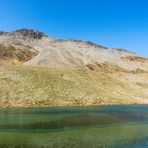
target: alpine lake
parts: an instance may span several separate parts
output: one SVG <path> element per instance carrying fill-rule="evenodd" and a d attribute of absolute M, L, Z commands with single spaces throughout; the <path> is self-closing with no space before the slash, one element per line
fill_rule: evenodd
<path fill-rule="evenodd" d="M 60 107 L 38 108 L 28 108 L 0 109 L 0 148 L 51 148 L 148 148 L 148 105 L 126 105 L 120 106 L 101 106 L 79 107 Z"/>

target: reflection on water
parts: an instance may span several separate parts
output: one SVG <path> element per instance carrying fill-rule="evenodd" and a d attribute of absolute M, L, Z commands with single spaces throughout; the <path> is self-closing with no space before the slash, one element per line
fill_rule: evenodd
<path fill-rule="evenodd" d="M 148 147 L 148 106 L 117 106 L 85 107 L 77 107 L 59 108 L 61 107 L 53 108 L 47 108 L 25 109 L 0 109 L 0 145 L 3 145 L 3 147 L 11 146 L 16 147 L 41 147 L 57 147 L 71 145 L 71 147 L 109 147 L 131 147 L 135 148 L 144 147 Z"/>

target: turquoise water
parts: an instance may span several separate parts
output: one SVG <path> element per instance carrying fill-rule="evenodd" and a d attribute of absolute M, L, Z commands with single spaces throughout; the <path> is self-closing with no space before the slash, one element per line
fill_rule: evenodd
<path fill-rule="evenodd" d="M 44 108 L 20 109 L 0 109 L 0 147 L 19 147 L 23 148 L 32 147 L 52 147 L 63 148 L 67 147 L 74 148 L 92 147 L 118 148 L 122 147 L 131 148 L 139 148 L 148 147 L 148 106 L 144 105 L 135 106 L 111 106 L 77 107 L 66 107 Z"/>

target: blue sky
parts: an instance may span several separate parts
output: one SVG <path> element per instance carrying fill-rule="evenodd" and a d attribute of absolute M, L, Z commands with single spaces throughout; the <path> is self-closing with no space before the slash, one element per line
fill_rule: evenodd
<path fill-rule="evenodd" d="M 7 31 L 13 31 L 17 29 L 24 28 L 36 29 L 42 31 L 50 36 L 62 39 L 68 39 L 72 38 L 86 41 L 87 40 L 106 46 L 112 48 L 124 48 L 138 53 L 144 56 L 148 56 L 148 0 L 0 0 L 0 30 Z"/>

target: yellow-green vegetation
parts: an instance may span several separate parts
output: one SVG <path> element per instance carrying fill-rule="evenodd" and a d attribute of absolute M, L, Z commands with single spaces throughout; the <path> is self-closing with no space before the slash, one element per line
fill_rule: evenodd
<path fill-rule="evenodd" d="M 132 87 L 129 85 L 106 74 L 101 72 L 97 72 L 86 69 L 81 69 L 59 68 L 50 68 L 27 66 L 10 66 L 8 67 L 1 67 L 0 76 L 0 103 L 1 107 L 15 107 L 48 106 L 57 106 L 80 105 L 113 104 L 127 104 L 138 103 L 136 97 L 136 90 L 131 92 Z"/>

